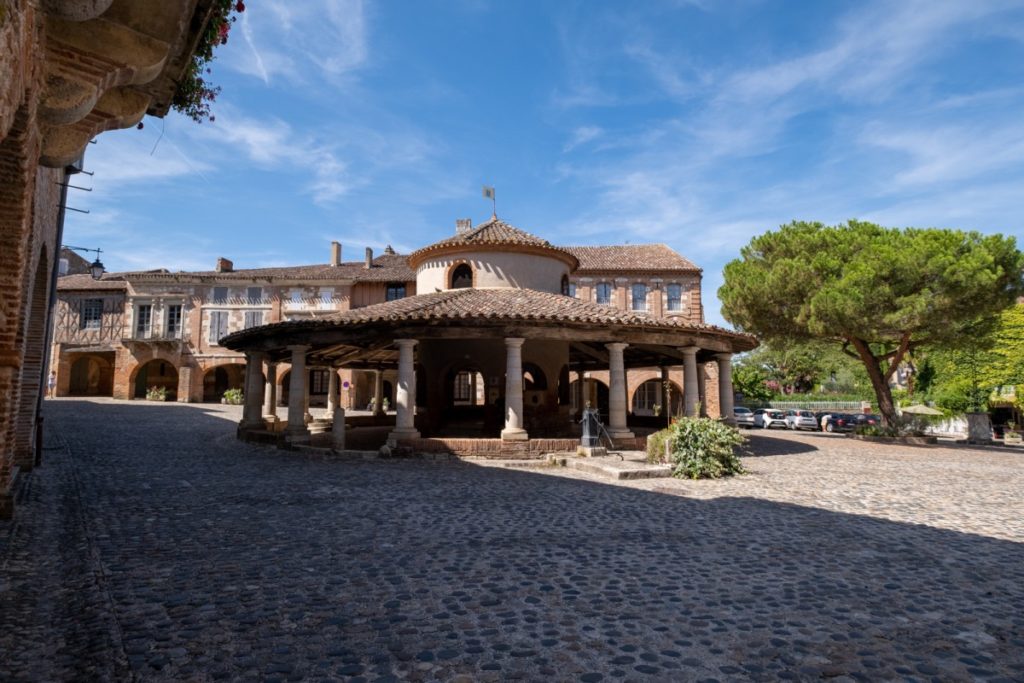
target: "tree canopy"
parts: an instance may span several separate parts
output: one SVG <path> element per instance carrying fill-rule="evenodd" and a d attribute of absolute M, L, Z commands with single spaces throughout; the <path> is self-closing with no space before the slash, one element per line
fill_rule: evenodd
<path fill-rule="evenodd" d="M 797 221 L 755 238 L 741 250 L 741 257 L 727 264 L 719 293 L 725 317 L 739 328 L 775 344 L 816 340 L 832 341 L 864 364 L 884 418 L 890 424 L 897 417 L 888 382 L 901 362 L 914 348 L 925 346 L 949 348 L 968 346 L 975 337 L 990 334 L 1001 311 L 1012 304 L 1024 291 L 1021 278 L 1024 261 L 1012 237 L 942 229 L 891 229 L 858 220 L 835 226 Z"/>

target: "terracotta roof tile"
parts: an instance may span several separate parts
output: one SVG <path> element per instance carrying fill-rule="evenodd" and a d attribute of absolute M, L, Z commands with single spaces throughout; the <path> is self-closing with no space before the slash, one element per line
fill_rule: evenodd
<path fill-rule="evenodd" d="M 580 263 L 577 273 L 588 271 L 614 271 L 618 270 L 637 271 L 661 271 L 680 270 L 700 272 L 700 268 L 665 244 L 645 244 L 641 245 L 595 246 L 566 246 L 561 248 L 577 257 Z"/>
<path fill-rule="evenodd" d="M 143 280 L 160 280 L 190 278 L 225 280 L 247 280 L 273 278 L 277 279 L 322 281 L 331 280 L 351 280 L 357 282 L 404 282 L 416 280 L 415 272 L 408 266 L 408 256 L 396 254 L 383 254 L 373 259 L 371 268 L 365 268 L 365 262 L 344 262 L 337 266 L 321 264 L 244 269 L 236 269 L 229 272 L 207 271 L 190 271 L 177 273 L 157 272 L 125 273 L 125 278 Z"/>
<path fill-rule="evenodd" d="M 639 328 L 654 331 L 683 331 L 710 332 L 753 341 L 753 337 L 712 325 L 688 323 L 677 317 L 659 318 L 631 311 L 624 311 L 611 306 L 582 301 L 568 296 L 527 289 L 477 289 L 467 288 L 417 295 L 393 301 L 350 310 L 313 320 L 287 321 L 233 333 L 225 339 L 228 345 L 251 335 L 260 336 L 271 330 L 356 326 L 375 323 L 445 321 L 545 322 L 566 324 L 581 323 Z"/>
<path fill-rule="evenodd" d="M 410 261 L 415 264 L 426 254 L 455 247 L 465 248 L 480 245 L 497 246 L 502 245 L 535 247 L 561 253 L 563 258 L 573 262 L 573 256 L 563 248 L 553 245 L 549 241 L 531 234 L 493 216 L 490 219 L 470 230 L 439 241 L 417 250 L 410 255 Z"/>
<path fill-rule="evenodd" d="M 57 281 L 57 291 L 85 291 L 108 290 L 126 290 L 127 284 L 119 273 L 107 273 L 99 280 L 94 280 L 90 274 L 78 274 L 59 277 Z"/>

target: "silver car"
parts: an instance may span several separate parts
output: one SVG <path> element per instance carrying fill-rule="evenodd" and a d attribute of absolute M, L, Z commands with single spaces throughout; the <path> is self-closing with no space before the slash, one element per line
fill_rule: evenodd
<path fill-rule="evenodd" d="M 776 409 L 759 409 L 754 412 L 754 426 L 766 429 L 773 427 L 772 426 L 786 428 L 787 424 L 783 411 Z"/>
<path fill-rule="evenodd" d="M 754 428 L 754 413 L 749 408 L 738 406 L 733 409 L 735 423 L 737 427 Z"/>
<path fill-rule="evenodd" d="M 803 429 L 817 431 L 818 429 L 818 423 L 813 413 L 809 410 L 795 409 L 786 410 L 785 419 L 787 427 L 792 430 L 799 430 Z"/>

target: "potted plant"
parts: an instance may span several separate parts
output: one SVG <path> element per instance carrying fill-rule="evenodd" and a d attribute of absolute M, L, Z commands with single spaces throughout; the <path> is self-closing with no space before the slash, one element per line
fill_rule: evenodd
<path fill-rule="evenodd" d="M 168 396 L 168 392 L 165 386 L 152 386 L 147 389 L 146 396 L 146 400 L 153 401 L 166 401 Z"/>

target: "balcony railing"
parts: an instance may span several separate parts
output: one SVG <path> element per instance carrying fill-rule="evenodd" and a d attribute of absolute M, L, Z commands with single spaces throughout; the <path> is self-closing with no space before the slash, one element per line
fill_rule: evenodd
<path fill-rule="evenodd" d="M 161 329 L 149 328 L 136 328 L 129 333 L 124 339 L 124 341 L 180 341 L 182 338 L 182 329 L 166 331 Z"/>

